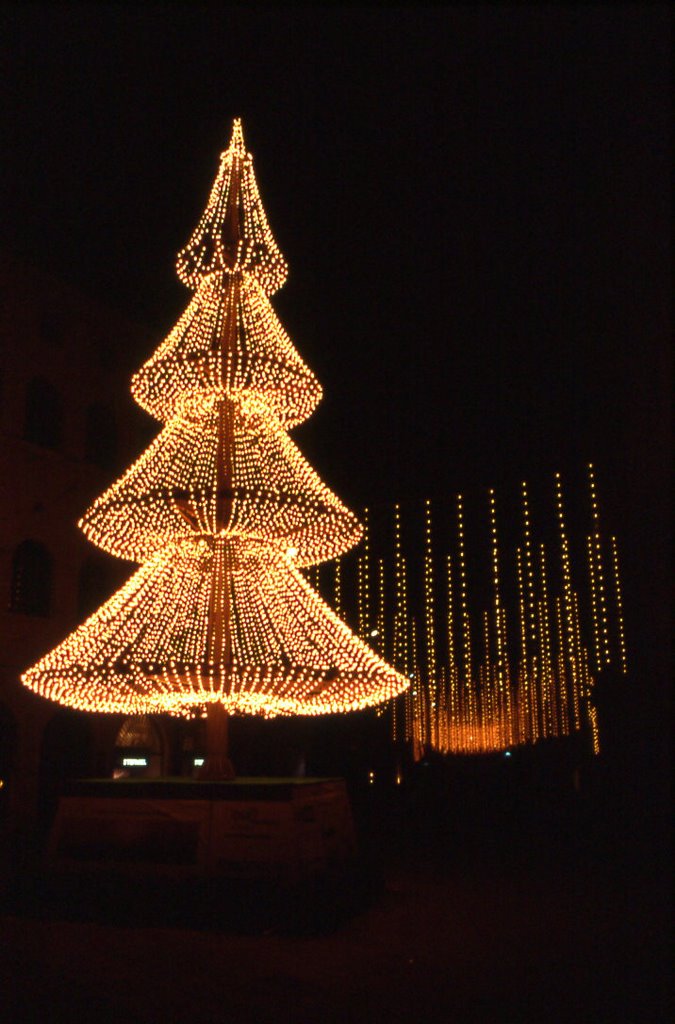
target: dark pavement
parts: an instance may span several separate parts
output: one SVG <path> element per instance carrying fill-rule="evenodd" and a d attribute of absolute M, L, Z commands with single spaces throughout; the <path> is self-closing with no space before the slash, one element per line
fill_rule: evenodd
<path fill-rule="evenodd" d="M 243 887 L 199 896 L 182 891 L 98 887 L 98 893 L 53 891 L 34 868 L 14 869 L 1 926 L 2 1019 L 13 1022 L 66 1022 L 281 1024 L 331 1024 L 335 1022 L 510 1024 L 659 1022 L 669 1020 L 666 1007 L 668 904 L 665 855 L 655 823 L 640 819 L 604 789 L 595 793 L 525 788 L 516 797 L 466 780 L 449 795 L 446 779 L 427 776 L 402 791 L 362 791 L 353 797 L 362 853 L 358 876 L 335 888 L 291 893 Z"/>

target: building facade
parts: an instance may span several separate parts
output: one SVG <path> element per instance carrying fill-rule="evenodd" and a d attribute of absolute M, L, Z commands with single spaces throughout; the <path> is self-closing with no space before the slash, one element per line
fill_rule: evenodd
<path fill-rule="evenodd" d="M 73 287 L 3 254 L 0 258 L 0 284 L 3 296 L 0 311 L 0 620 L 0 819 L 6 828 L 48 820 L 65 777 L 113 772 L 117 740 L 153 746 L 147 765 L 158 772 L 162 746 L 162 724 L 145 723 L 145 731 L 108 716 L 82 715 L 35 696 L 19 683 L 21 672 L 54 646 L 93 611 L 127 578 L 134 567 L 97 551 L 82 535 L 76 523 L 86 508 L 147 444 L 157 426 L 132 403 L 128 380 L 134 364 L 140 364 L 157 343 L 150 333 L 83 295 Z"/>

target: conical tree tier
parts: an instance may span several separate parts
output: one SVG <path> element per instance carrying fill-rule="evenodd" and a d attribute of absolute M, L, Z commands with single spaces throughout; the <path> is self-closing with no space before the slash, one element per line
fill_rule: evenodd
<path fill-rule="evenodd" d="M 276 316 L 268 300 L 255 280 L 241 275 L 212 274 L 204 280 L 177 324 L 151 357 L 132 378 L 132 394 L 140 406 L 158 419 L 166 421 L 179 412 L 182 401 L 197 394 L 228 394 L 253 393 L 265 401 L 270 410 L 287 429 L 301 422 L 312 413 L 322 396 L 321 386 L 301 358 Z"/>
<path fill-rule="evenodd" d="M 238 118 L 234 124 L 229 147 L 221 156 L 220 168 L 211 190 L 206 208 L 188 243 L 178 256 L 177 269 L 180 279 L 190 287 L 197 288 L 204 277 L 214 271 L 236 272 L 243 271 L 255 278 L 266 293 L 271 294 L 278 290 L 286 280 L 288 269 L 269 228 L 258 190 L 251 157 L 245 150 L 241 124 Z"/>
<path fill-rule="evenodd" d="M 363 531 L 357 519 L 325 485 L 288 436 L 259 401 L 242 399 L 238 402 L 213 399 L 193 402 L 192 416 L 171 421 L 131 468 L 92 505 L 79 524 L 96 545 L 119 557 L 142 561 L 168 543 L 193 538 L 195 534 L 246 536 L 273 544 L 284 552 L 293 548 L 296 565 L 308 565 L 341 555 L 359 541 Z"/>
<path fill-rule="evenodd" d="M 408 681 L 385 663 L 341 622 L 289 561 L 266 546 L 234 541 L 197 541 L 171 547 L 153 557 L 94 615 L 22 677 L 25 684 L 39 694 L 78 709 L 136 714 L 162 711 L 181 713 L 217 700 L 229 711 L 268 715 L 329 713 L 354 710 L 379 703 L 405 690 Z"/>

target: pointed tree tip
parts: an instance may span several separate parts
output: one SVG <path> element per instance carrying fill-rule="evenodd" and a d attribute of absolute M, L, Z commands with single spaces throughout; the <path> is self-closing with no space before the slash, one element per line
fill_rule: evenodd
<path fill-rule="evenodd" d="M 231 137 L 228 149 L 245 154 L 245 148 L 243 136 L 242 122 L 240 116 L 233 119 Z"/>

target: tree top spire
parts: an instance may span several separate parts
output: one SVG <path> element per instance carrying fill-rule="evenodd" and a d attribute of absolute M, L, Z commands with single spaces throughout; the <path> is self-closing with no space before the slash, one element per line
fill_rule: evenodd
<path fill-rule="evenodd" d="M 198 288 L 203 279 L 213 273 L 238 274 L 244 272 L 255 278 L 267 295 L 274 293 L 285 281 L 288 268 L 268 225 L 256 183 L 251 155 L 247 153 L 244 142 L 241 119 L 237 117 L 233 121 L 229 147 L 221 153 L 219 169 L 211 189 L 206 207 L 197 226 L 185 247 L 178 253 L 177 272 L 182 282 L 194 289 Z"/>
<path fill-rule="evenodd" d="M 322 391 L 283 329 L 268 298 L 284 283 L 288 269 L 268 225 L 255 179 L 252 156 L 245 149 L 240 118 L 236 119 L 198 226 L 177 258 L 178 277 L 196 292 L 177 324 L 134 378 L 132 390 L 140 405 L 165 422 L 163 430 L 129 469 L 85 515 L 81 525 L 99 546 L 141 562 L 131 579 L 92 616 L 21 678 L 27 687 L 62 704 L 88 710 L 131 715 L 159 712 L 190 715 L 216 702 L 227 712 L 250 714 L 332 714 L 382 703 L 406 689 L 410 682 L 366 646 L 310 586 L 300 569 L 337 557 L 357 542 L 363 530 L 355 517 L 325 485 L 288 436 L 288 428 L 310 415 Z"/>
<path fill-rule="evenodd" d="M 246 152 L 243 134 L 242 121 L 240 117 L 235 117 L 233 120 L 230 140 L 227 152 L 232 152 L 238 155 L 244 156 Z"/>

